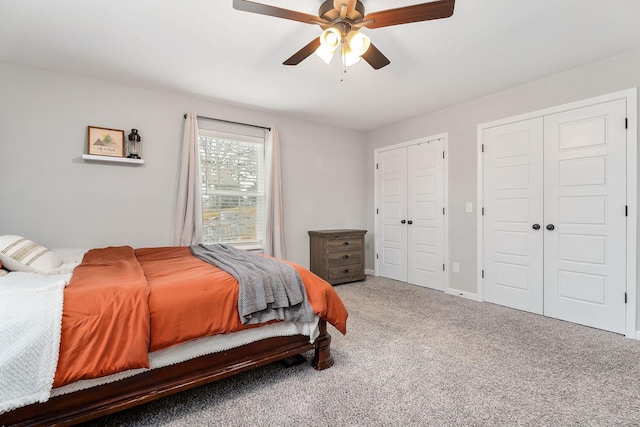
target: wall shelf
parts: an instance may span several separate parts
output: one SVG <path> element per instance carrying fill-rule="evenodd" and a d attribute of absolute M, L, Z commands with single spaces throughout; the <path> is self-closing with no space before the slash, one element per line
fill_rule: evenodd
<path fill-rule="evenodd" d="M 101 156 L 95 155 L 83 154 L 82 157 L 85 161 L 90 161 L 110 163 L 117 163 L 134 164 L 138 165 L 140 164 L 144 164 L 144 159 L 135 159 L 119 157 Z"/>

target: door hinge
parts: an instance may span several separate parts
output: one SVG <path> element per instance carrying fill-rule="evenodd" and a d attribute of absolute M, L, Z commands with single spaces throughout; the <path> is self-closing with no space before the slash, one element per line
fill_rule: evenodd
<path fill-rule="evenodd" d="M 379 169 L 379 165 L 380 164 L 376 163 L 376 170 Z"/>
<path fill-rule="evenodd" d="M 624 302 L 626 305 L 627 303 L 627 294 L 625 291 Z"/>
<path fill-rule="evenodd" d="M 443 150 L 442 156 L 443 160 L 445 157 L 445 153 Z"/>
<path fill-rule="evenodd" d="M 481 272 L 481 277 L 484 278 L 485 273 L 483 269 Z"/>
<path fill-rule="evenodd" d="M 485 214 L 485 209 L 483 206 L 481 212 L 482 210 L 482 216 L 486 215 Z"/>
<path fill-rule="evenodd" d="M 443 271 L 445 271 L 445 264 L 443 264 Z"/>
<path fill-rule="evenodd" d="M 629 216 L 628 215 L 628 205 L 625 205 L 625 217 Z"/>
<path fill-rule="evenodd" d="M 482 151 L 484 154 L 484 144 L 482 144 Z"/>
<path fill-rule="evenodd" d="M 378 259 L 378 254 L 376 252 L 376 259 Z"/>
<path fill-rule="evenodd" d="M 376 209 L 376 214 L 379 214 L 379 209 Z"/>
<path fill-rule="evenodd" d="M 445 210 L 444 206 L 442 210 L 443 214 L 444 216 L 445 214 Z"/>
<path fill-rule="evenodd" d="M 628 129 L 628 118 L 625 118 L 625 129 Z"/>

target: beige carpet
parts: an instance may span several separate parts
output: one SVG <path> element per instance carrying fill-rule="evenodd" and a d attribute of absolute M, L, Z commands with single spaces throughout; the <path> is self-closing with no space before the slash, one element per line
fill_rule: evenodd
<path fill-rule="evenodd" d="M 368 277 L 366 281 L 336 286 L 350 313 L 347 336 L 342 336 L 330 326 L 335 366 L 320 373 L 306 364 L 288 368 L 275 364 L 98 420 L 90 425 L 181 426 L 207 425 L 216 426 L 552 426 L 640 426 L 640 342 L 614 334 L 486 303 L 480 303 L 387 279 Z"/>

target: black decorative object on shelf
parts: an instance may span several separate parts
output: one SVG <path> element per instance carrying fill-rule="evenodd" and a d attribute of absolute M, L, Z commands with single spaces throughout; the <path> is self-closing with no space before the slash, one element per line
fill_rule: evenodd
<path fill-rule="evenodd" d="M 141 138 L 139 134 L 137 129 L 132 129 L 130 134 L 128 136 L 128 158 L 136 159 L 140 159 L 140 144 Z"/>

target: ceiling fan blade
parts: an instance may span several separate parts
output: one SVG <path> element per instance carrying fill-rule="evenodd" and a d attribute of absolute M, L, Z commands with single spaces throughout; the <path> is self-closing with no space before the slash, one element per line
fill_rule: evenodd
<path fill-rule="evenodd" d="M 379 50 L 372 44 L 371 44 L 369 48 L 361 57 L 372 66 L 376 70 L 386 66 L 390 64 L 390 60 Z"/>
<path fill-rule="evenodd" d="M 453 15 L 454 10 L 455 0 L 440 0 L 437 1 L 393 9 L 375 12 L 368 14 L 364 17 L 364 21 L 373 20 L 373 22 L 365 25 L 368 28 L 377 28 L 402 24 L 438 19 L 447 18 Z"/>
<path fill-rule="evenodd" d="M 305 59 L 314 53 L 320 45 L 320 38 L 318 37 L 309 43 L 293 55 L 290 58 L 283 62 L 283 65 L 297 65 Z"/>
<path fill-rule="evenodd" d="M 245 0 L 233 0 L 233 7 L 237 10 L 255 13 L 265 15 L 297 21 L 310 24 L 320 24 L 323 20 L 317 16 L 295 11 L 262 4 Z"/>

